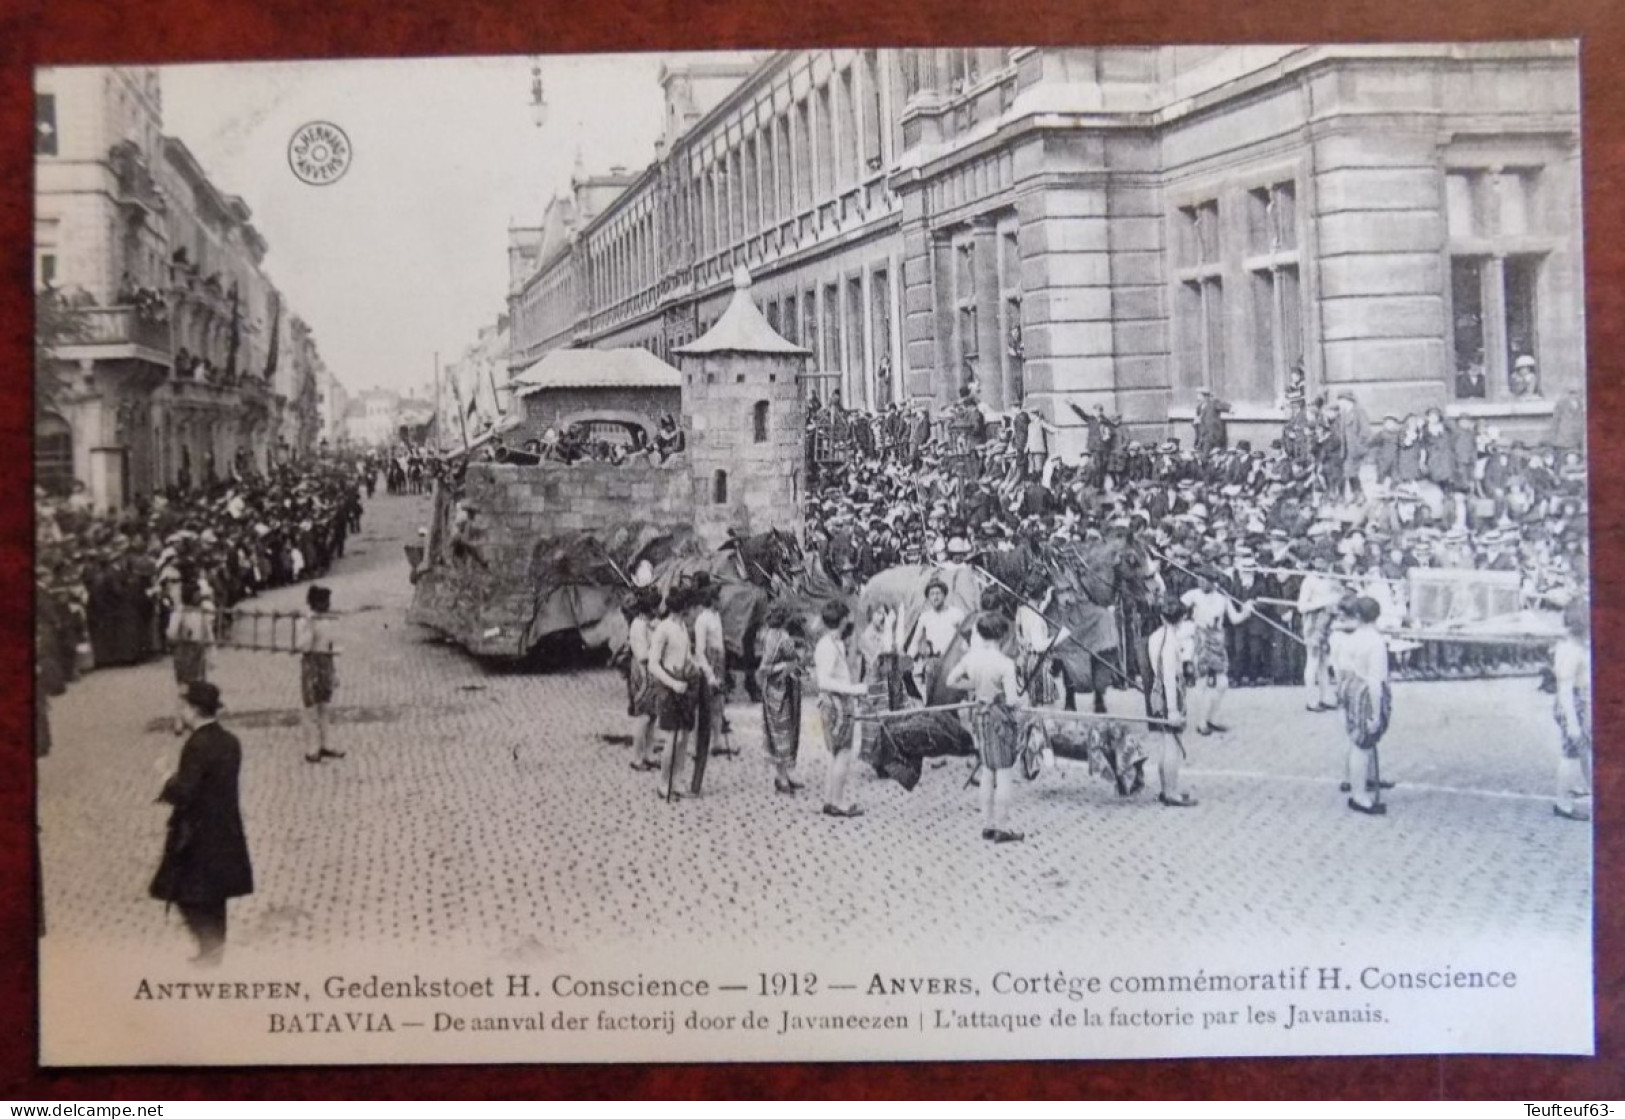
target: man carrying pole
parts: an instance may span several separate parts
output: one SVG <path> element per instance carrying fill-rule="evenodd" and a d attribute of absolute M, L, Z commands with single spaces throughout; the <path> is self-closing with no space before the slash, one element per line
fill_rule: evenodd
<path fill-rule="evenodd" d="M 1189 609 L 1194 628 L 1194 668 L 1202 698 L 1202 718 L 1197 728 L 1199 734 L 1223 733 L 1229 729 L 1215 721 L 1229 685 L 1229 668 L 1225 624 L 1239 625 L 1253 614 L 1251 603 L 1241 603 L 1217 588 L 1216 573 L 1207 567 L 1196 571 L 1197 587 L 1186 592 L 1180 601 Z"/>
<path fill-rule="evenodd" d="M 1147 695 L 1147 715 L 1154 720 L 1162 720 L 1163 742 L 1158 768 L 1160 786 L 1159 803 L 1171 807 L 1192 807 L 1198 802 L 1179 787 L 1181 767 L 1186 755 L 1180 735 L 1185 723 L 1187 686 L 1190 675 L 1191 639 L 1189 627 L 1185 625 L 1186 606 L 1178 599 L 1168 599 L 1161 608 L 1162 625 L 1148 639 L 1149 667 L 1152 677 Z"/>
<path fill-rule="evenodd" d="M 1299 590 L 1297 609 L 1303 619 L 1304 643 L 1306 651 L 1304 679 L 1308 710 L 1314 712 L 1334 711 L 1337 705 L 1328 698 L 1331 693 L 1329 654 L 1331 631 L 1335 610 L 1343 598 L 1343 588 L 1327 574 L 1332 560 L 1326 552 L 1316 552 L 1313 562 L 1314 571 L 1304 578 Z"/>

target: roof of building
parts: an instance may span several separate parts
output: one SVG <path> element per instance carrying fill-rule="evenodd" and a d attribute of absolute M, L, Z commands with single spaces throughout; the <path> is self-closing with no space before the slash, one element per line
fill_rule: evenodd
<path fill-rule="evenodd" d="M 522 395 L 546 389 L 585 388 L 681 388 L 681 375 L 677 369 L 644 349 L 628 347 L 609 349 L 557 349 L 550 351 L 511 379 L 512 386 Z"/>
<path fill-rule="evenodd" d="M 707 333 L 690 344 L 674 350 L 678 354 L 701 355 L 725 352 L 773 354 L 808 356 L 811 351 L 786 340 L 769 325 L 749 294 L 751 279 L 747 270 L 741 266 L 734 273 L 734 296 L 726 310 Z"/>

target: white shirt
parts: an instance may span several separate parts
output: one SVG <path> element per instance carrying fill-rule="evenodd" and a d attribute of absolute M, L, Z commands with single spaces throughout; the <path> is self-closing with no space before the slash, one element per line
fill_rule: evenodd
<path fill-rule="evenodd" d="M 1342 597 L 1341 588 L 1336 582 L 1318 574 L 1310 574 L 1305 577 L 1300 587 L 1298 599 L 1298 608 L 1301 613 L 1308 613 L 1337 606 Z"/>
<path fill-rule="evenodd" d="M 720 660 L 725 654 L 725 642 L 723 626 L 720 615 L 714 610 L 708 607 L 699 611 L 694 622 L 694 639 L 698 652 L 705 658 L 714 652 Z"/>
<path fill-rule="evenodd" d="M 1222 626 L 1224 620 L 1227 616 L 1236 625 L 1246 619 L 1245 611 L 1233 605 L 1227 597 L 1216 590 L 1205 592 L 1193 587 L 1183 595 L 1181 601 L 1190 608 L 1190 617 L 1197 627 L 1204 629 Z"/>
<path fill-rule="evenodd" d="M 814 654 L 814 661 L 816 681 L 820 690 L 839 695 L 853 695 L 867 690 L 853 685 L 845 644 L 836 633 L 826 633 L 817 643 Z"/>
<path fill-rule="evenodd" d="M 1591 686 L 1591 652 L 1586 644 L 1569 637 L 1557 643 L 1553 653 L 1553 666 L 1557 692 L 1557 706 L 1564 724 L 1571 732 L 1584 731 L 1587 727 L 1575 725 L 1580 722 L 1579 704 L 1589 705 Z"/>
<path fill-rule="evenodd" d="M 859 647 L 866 663 L 873 664 L 880 656 L 895 653 L 897 648 L 896 617 L 888 611 L 871 620 L 864 630 L 859 640 Z"/>
<path fill-rule="evenodd" d="M 932 653 L 941 654 L 946 651 L 955 638 L 966 615 L 959 607 L 945 604 L 941 610 L 928 608 L 921 614 L 914 640 L 909 650 L 914 655 L 928 647 Z"/>
<path fill-rule="evenodd" d="M 1332 663 L 1340 675 L 1358 676 L 1373 685 L 1388 681 L 1389 652 L 1386 638 L 1373 626 L 1363 625 L 1346 634 L 1333 634 Z"/>
<path fill-rule="evenodd" d="M 1019 687 L 1014 662 L 995 645 L 988 644 L 978 636 L 973 641 L 972 648 L 954 668 L 946 682 L 948 687 L 969 692 L 976 701 L 991 702 L 1002 694 L 1006 702 L 1012 705 L 1016 704 Z"/>
<path fill-rule="evenodd" d="M 1154 632 L 1147 643 L 1155 679 L 1155 686 L 1162 690 L 1168 720 L 1177 722 L 1182 721 L 1185 713 L 1180 704 L 1179 687 L 1184 665 L 1192 657 L 1191 636 L 1194 631 L 1190 623 L 1180 623 L 1173 626 L 1165 624 Z"/>
<path fill-rule="evenodd" d="M 631 656 L 634 661 L 641 664 L 647 664 L 651 641 L 651 626 L 648 618 L 640 614 L 634 618 L 630 624 L 628 634 L 628 642 Z"/>

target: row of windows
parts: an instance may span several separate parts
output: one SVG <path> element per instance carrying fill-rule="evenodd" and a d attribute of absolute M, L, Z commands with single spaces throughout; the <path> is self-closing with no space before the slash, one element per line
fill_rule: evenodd
<path fill-rule="evenodd" d="M 1256 257 L 1296 252 L 1298 245 L 1296 183 L 1285 181 L 1247 190 L 1241 200 L 1245 256 Z M 1184 269 L 1204 269 L 1224 263 L 1225 247 L 1222 242 L 1218 199 L 1208 199 L 1178 208 L 1174 231 L 1173 254 L 1175 266 Z"/>
<path fill-rule="evenodd" d="M 1177 208 L 1173 220 L 1172 252 L 1177 278 L 1174 312 L 1178 384 L 1187 390 L 1205 386 L 1229 398 L 1273 403 L 1303 359 L 1305 310 L 1298 249 L 1299 241 L 1295 181 L 1286 180 L 1260 185 L 1224 200 L 1209 197 Z M 1228 303 L 1234 297 L 1243 301 L 1246 356 L 1241 368 L 1232 368 L 1230 328 L 1234 322 Z"/>
<path fill-rule="evenodd" d="M 657 186 L 657 209 L 632 220 L 629 225 L 597 234 L 586 256 L 586 286 L 596 311 L 654 287 L 659 276 L 716 254 L 854 188 L 885 165 L 888 133 L 893 123 L 890 69 L 881 51 L 864 51 L 773 119 L 706 163 Z"/>
<path fill-rule="evenodd" d="M 911 98 L 923 93 L 957 94 L 1010 65 L 1012 48 L 960 49 L 916 50 L 904 52 L 903 73 L 905 92 Z"/>
<path fill-rule="evenodd" d="M 1236 199 L 1202 199 L 1176 209 L 1171 247 L 1176 269 L 1175 323 L 1178 382 L 1184 388 L 1206 386 L 1235 399 L 1273 401 L 1303 358 L 1305 309 L 1299 258 L 1295 183 L 1286 181 L 1248 189 Z M 1451 170 L 1444 178 L 1451 275 L 1447 290 L 1455 395 L 1463 400 L 1539 396 L 1539 292 L 1550 245 L 1546 240 L 1544 189 L 1540 168 L 1520 167 L 1496 170 Z M 1228 332 L 1237 325 L 1246 333 L 1240 350 L 1248 356 L 1244 368 L 1229 368 L 1237 353 Z M 1231 299 L 1244 301 L 1240 318 L 1230 314 Z"/>
<path fill-rule="evenodd" d="M 814 380 L 814 392 L 826 403 L 839 391 L 844 405 L 884 410 L 897 400 L 891 357 L 894 341 L 891 273 L 882 265 L 867 271 L 868 291 L 865 295 L 865 275 L 860 273 L 809 287 L 800 292 L 768 299 L 763 308 L 768 324 L 785 339 L 812 351 L 814 363 L 826 376 Z"/>
<path fill-rule="evenodd" d="M 864 51 L 767 124 L 686 177 L 671 205 L 671 215 L 681 227 L 681 243 L 703 259 L 857 186 L 870 173 L 880 171 L 885 159 L 885 137 L 891 125 L 890 69 L 879 51 Z"/>
<path fill-rule="evenodd" d="M 950 291 L 938 294 L 952 306 L 954 327 L 949 355 L 959 373 L 959 386 L 975 383 L 980 389 L 980 400 L 999 410 L 1022 405 L 1025 394 L 1024 355 L 1022 336 L 1022 282 L 1018 227 L 1013 216 L 1005 216 L 994 224 L 952 232 L 947 238 L 953 261 Z M 991 253 L 991 273 L 987 268 L 986 256 Z"/>
<path fill-rule="evenodd" d="M 889 72 L 878 50 L 865 50 L 800 100 L 702 167 L 667 184 L 656 184 L 656 209 L 597 235 L 587 255 L 587 288 L 596 311 L 652 288 L 660 276 L 731 247 L 859 184 L 884 164 L 889 114 Z"/>

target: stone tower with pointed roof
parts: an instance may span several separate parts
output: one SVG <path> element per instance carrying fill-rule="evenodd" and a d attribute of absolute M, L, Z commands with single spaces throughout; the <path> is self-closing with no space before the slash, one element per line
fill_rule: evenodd
<path fill-rule="evenodd" d="M 735 271 L 733 301 L 707 334 L 674 351 L 679 360 L 687 451 L 692 478 L 695 526 L 706 545 L 716 548 L 726 541 L 730 528 L 745 536 L 779 527 L 802 539 L 805 420 L 801 381 L 809 351 L 784 339 L 771 328 L 751 298 L 749 273 L 742 267 Z"/>

